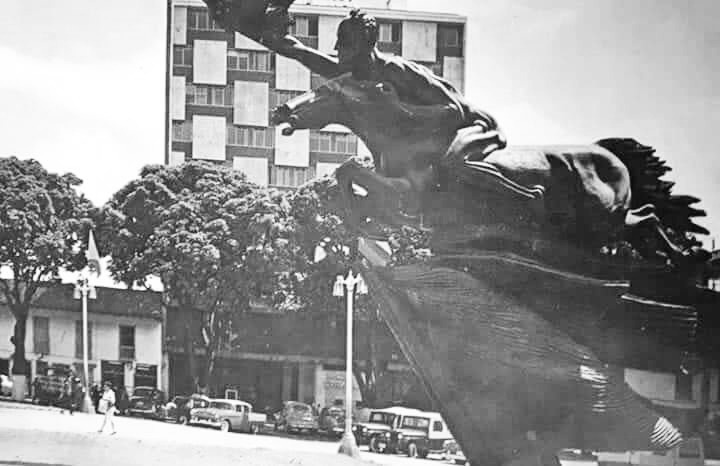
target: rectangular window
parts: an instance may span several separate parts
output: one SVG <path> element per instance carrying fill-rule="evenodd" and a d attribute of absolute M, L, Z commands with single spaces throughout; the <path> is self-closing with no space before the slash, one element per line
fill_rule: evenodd
<path fill-rule="evenodd" d="M 378 23 L 378 41 L 385 43 L 392 43 L 396 44 L 401 42 L 401 34 L 402 28 L 400 23 Z"/>
<path fill-rule="evenodd" d="M 49 354 L 50 352 L 49 318 L 44 317 L 33 317 L 33 334 L 34 352 L 41 354 Z"/>
<path fill-rule="evenodd" d="M 274 166 L 271 173 L 271 185 L 283 187 L 298 187 L 313 179 L 315 174 L 311 168 L 280 166 Z"/>
<path fill-rule="evenodd" d="M 184 66 L 188 67 L 192 66 L 193 62 L 192 58 L 193 56 L 193 51 L 192 47 L 175 46 L 173 50 L 173 66 Z"/>
<path fill-rule="evenodd" d="M 319 25 L 318 17 L 314 16 L 301 16 L 299 15 L 294 17 L 295 23 L 290 28 L 290 34 L 299 37 L 305 37 L 316 38 L 318 37 Z"/>
<path fill-rule="evenodd" d="M 348 155 L 357 155 L 357 137 L 353 134 L 326 132 L 320 132 L 312 131 L 310 134 L 310 151 Z"/>
<path fill-rule="evenodd" d="M 124 360 L 131 360 L 135 358 L 135 326 L 129 326 L 119 325 L 119 359 Z"/>
<path fill-rule="evenodd" d="M 227 144 L 233 146 L 264 148 L 274 148 L 274 128 L 260 128 L 241 126 L 229 125 L 227 133 Z"/>
<path fill-rule="evenodd" d="M 218 30 L 223 31 L 222 27 L 213 20 L 210 19 L 209 12 L 205 9 L 188 9 L 188 28 L 192 30 Z"/>
<path fill-rule="evenodd" d="M 273 61 L 269 52 L 261 51 L 237 50 L 228 51 L 227 64 L 228 70 L 243 71 L 247 71 L 270 72 L 274 71 Z"/>
<path fill-rule="evenodd" d="M 173 122 L 173 136 L 172 140 L 179 142 L 192 142 L 192 121 L 184 121 L 182 122 Z"/>
<path fill-rule="evenodd" d="M 689 401 L 693 401 L 693 379 L 692 375 L 688 374 L 676 374 L 676 400 Z"/>
<path fill-rule="evenodd" d="M 231 107 L 233 104 L 233 86 L 210 86 L 196 85 L 189 83 L 186 86 L 186 103 L 193 105 L 202 105 L 226 107 Z"/>
<path fill-rule="evenodd" d="M 272 91 L 270 97 L 270 106 L 273 108 L 280 106 L 286 103 L 290 100 L 303 94 L 304 93 L 301 91 L 281 90 L 277 90 Z"/>
<path fill-rule="evenodd" d="M 75 342 L 75 352 L 76 358 L 81 359 L 83 358 L 83 324 L 82 320 L 77 320 L 75 327 L 75 333 L 76 337 Z M 88 321 L 88 359 L 92 359 L 92 327 Z"/>
<path fill-rule="evenodd" d="M 439 25 L 438 28 L 438 32 L 440 44 L 441 47 L 461 47 L 461 26 Z"/>

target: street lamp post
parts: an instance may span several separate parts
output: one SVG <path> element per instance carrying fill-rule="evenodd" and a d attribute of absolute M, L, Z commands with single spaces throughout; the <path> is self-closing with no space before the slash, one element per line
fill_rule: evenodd
<path fill-rule="evenodd" d="M 354 275 L 351 270 L 344 279 L 340 274 L 336 279 L 333 290 L 333 295 L 339 297 L 346 296 L 346 309 L 347 313 L 346 318 L 346 356 L 345 407 L 346 411 L 345 418 L 345 431 L 339 449 L 339 453 L 354 457 L 359 457 L 359 450 L 354 436 L 352 430 L 352 390 L 353 386 L 352 359 L 353 312 L 354 294 L 367 294 L 367 287 L 360 274 Z"/>
<path fill-rule="evenodd" d="M 93 413 L 94 409 L 90 399 L 89 390 L 88 333 L 88 299 L 96 299 L 96 289 L 90 284 L 89 277 L 84 275 L 77 281 L 74 292 L 74 299 L 82 299 L 82 335 L 83 359 L 84 387 L 85 391 L 81 411 L 87 413 Z"/>

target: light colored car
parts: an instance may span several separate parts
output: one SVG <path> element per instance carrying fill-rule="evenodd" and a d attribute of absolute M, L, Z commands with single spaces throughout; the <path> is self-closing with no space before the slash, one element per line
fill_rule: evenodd
<path fill-rule="evenodd" d="M 253 412 L 253 408 L 251 404 L 240 400 L 220 399 L 212 399 L 207 407 L 196 408 L 190 409 L 190 417 L 189 424 L 207 425 L 218 428 L 224 432 L 239 431 L 243 432 L 258 433 L 263 431 L 267 423 L 267 415 Z"/>
<path fill-rule="evenodd" d="M 9 376 L 4 374 L 0 374 L 0 395 L 7 396 L 11 396 L 12 394 L 13 384 L 12 380 Z"/>

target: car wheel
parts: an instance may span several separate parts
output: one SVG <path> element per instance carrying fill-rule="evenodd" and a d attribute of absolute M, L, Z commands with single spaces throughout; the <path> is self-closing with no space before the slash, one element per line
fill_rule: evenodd
<path fill-rule="evenodd" d="M 188 425 L 188 421 L 187 417 L 183 415 L 178 418 L 177 423 L 183 425 Z"/>
<path fill-rule="evenodd" d="M 250 429 L 251 433 L 256 435 L 257 434 L 259 433 L 259 427 L 257 424 L 253 424 Z"/>
<path fill-rule="evenodd" d="M 429 452 L 426 450 L 418 450 L 418 457 L 423 459 L 427 458 Z"/>
<path fill-rule="evenodd" d="M 376 453 L 384 453 L 383 448 L 382 450 L 379 446 L 379 439 L 376 435 L 370 439 L 369 446 L 370 451 Z"/>
<path fill-rule="evenodd" d="M 417 457 L 418 456 L 418 452 L 417 447 L 415 443 L 409 443 L 407 447 L 407 456 L 413 458 Z"/>
<path fill-rule="evenodd" d="M 223 432 L 230 432 L 231 430 L 231 425 L 229 421 L 227 420 L 223 420 L 220 425 L 220 430 Z"/>

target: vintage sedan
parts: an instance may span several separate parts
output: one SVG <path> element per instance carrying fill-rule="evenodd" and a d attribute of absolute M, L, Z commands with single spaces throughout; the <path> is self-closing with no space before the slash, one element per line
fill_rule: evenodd
<path fill-rule="evenodd" d="M 187 424 L 190 417 L 190 410 L 194 408 L 205 408 L 209 406 L 210 402 L 210 398 L 200 394 L 195 394 L 188 396 L 176 396 L 164 406 L 162 416 L 164 420 L 178 423 L 183 425 Z"/>
<path fill-rule="evenodd" d="M 345 427 L 345 408 L 338 406 L 332 406 L 330 407 L 322 408 L 319 419 L 319 430 L 330 436 L 339 437 L 344 433 Z"/>
<path fill-rule="evenodd" d="M 255 413 L 251 404 L 240 400 L 220 399 L 210 399 L 208 407 L 200 407 L 191 409 L 190 412 L 189 424 L 196 425 L 206 425 L 218 428 L 223 432 L 229 432 L 236 431 L 254 433 L 258 433 L 263 431 L 267 422 L 267 418 L 265 414 Z"/>
<path fill-rule="evenodd" d="M 303 432 L 316 433 L 320 427 L 317 419 L 313 412 L 313 408 L 309 404 L 293 401 L 288 401 L 283 404 L 283 409 L 275 414 L 275 426 L 276 430 L 283 430 L 287 432 Z"/>
<path fill-rule="evenodd" d="M 163 392 L 154 387 L 142 387 L 135 387 L 132 394 L 129 398 L 127 412 L 131 416 L 138 416 L 160 418 L 162 414 L 162 410 L 165 402 L 165 396 Z"/>

